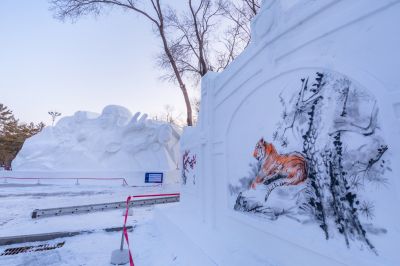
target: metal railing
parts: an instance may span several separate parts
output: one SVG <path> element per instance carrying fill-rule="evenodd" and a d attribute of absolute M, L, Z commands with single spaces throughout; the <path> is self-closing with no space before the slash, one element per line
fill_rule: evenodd
<path fill-rule="evenodd" d="M 94 180 L 109 181 L 113 181 L 117 180 L 122 181 L 122 185 L 124 186 L 128 186 L 128 184 L 125 178 L 99 178 L 79 177 L 75 177 L 71 178 L 65 177 L 0 177 L 0 179 L 4 179 L 4 183 L 8 183 L 8 180 L 37 180 L 37 184 L 41 184 L 40 181 L 43 180 L 76 180 L 75 184 L 79 186 L 79 180 Z"/>

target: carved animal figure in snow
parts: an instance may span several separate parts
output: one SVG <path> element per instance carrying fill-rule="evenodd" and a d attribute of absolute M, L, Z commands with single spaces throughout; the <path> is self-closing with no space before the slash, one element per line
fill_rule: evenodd
<path fill-rule="evenodd" d="M 267 186 L 267 192 L 265 197 L 265 201 L 267 200 L 272 190 L 279 186 L 290 185 L 297 185 L 303 182 L 307 179 L 307 162 L 303 155 L 296 152 L 288 154 L 279 154 L 272 143 L 268 143 L 262 137 L 256 145 L 253 155 L 257 160 L 261 162 L 261 167 L 256 177 L 251 184 L 251 188 L 255 189 L 258 184 L 263 184 Z"/>

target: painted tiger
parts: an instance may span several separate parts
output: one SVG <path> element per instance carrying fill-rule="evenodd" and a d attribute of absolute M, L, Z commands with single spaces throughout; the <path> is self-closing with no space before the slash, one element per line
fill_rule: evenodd
<path fill-rule="evenodd" d="M 256 177 L 251 184 L 251 188 L 255 189 L 258 184 L 263 184 L 267 185 L 267 193 L 265 199 L 266 202 L 272 190 L 279 186 L 290 185 L 297 185 L 303 182 L 307 179 L 307 163 L 305 158 L 301 154 L 296 152 L 288 154 L 279 154 L 272 143 L 268 143 L 262 137 L 256 145 L 253 154 L 254 157 L 261 163 L 261 167 Z"/>

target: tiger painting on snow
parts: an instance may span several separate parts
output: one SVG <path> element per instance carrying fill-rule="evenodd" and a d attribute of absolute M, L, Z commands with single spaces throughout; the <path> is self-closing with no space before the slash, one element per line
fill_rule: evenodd
<path fill-rule="evenodd" d="M 267 185 L 267 192 L 265 198 L 266 202 L 272 190 L 279 186 L 290 185 L 297 185 L 303 182 L 307 179 L 307 163 L 305 158 L 300 153 L 280 154 L 277 152 L 273 144 L 267 142 L 262 138 L 256 145 L 253 155 L 261 164 L 261 167 L 256 177 L 251 184 L 251 188 L 255 189 L 258 184 L 262 184 Z"/>

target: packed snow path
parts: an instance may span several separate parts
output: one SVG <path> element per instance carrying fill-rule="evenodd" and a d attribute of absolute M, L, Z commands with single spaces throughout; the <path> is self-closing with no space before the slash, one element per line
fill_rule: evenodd
<path fill-rule="evenodd" d="M 46 208 L 86 204 L 110 202 L 118 200 L 124 201 L 127 195 L 167 192 L 173 192 L 177 189 L 173 186 L 136 188 L 119 186 L 68 185 L 42 184 L 0 184 L 0 198 L 2 203 L 0 207 L 0 236 L 6 236 L 66 231 L 93 230 L 121 226 L 123 221 L 122 210 L 117 210 L 86 214 L 44 218 L 35 220 L 31 219 L 32 210 L 36 208 Z M 94 233 L 59 239 L 45 242 L 51 244 L 66 241 L 64 247 L 53 250 L 38 252 L 24 253 L 8 256 L 0 256 L 0 265 L 47 265 L 109 265 L 111 252 L 119 247 L 121 232 L 108 232 L 99 231 Z M 128 225 L 136 226 L 134 231 L 130 233 L 131 245 L 136 265 L 181 265 L 176 255 L 168 249 L 153 222 L 153 206 L 143 208 L 135 208 L 132 215 L 128 219 Z M 10 245 L 0 247 L 1 254 L 6 248 L 41 244 L 41 242 Z"/>

